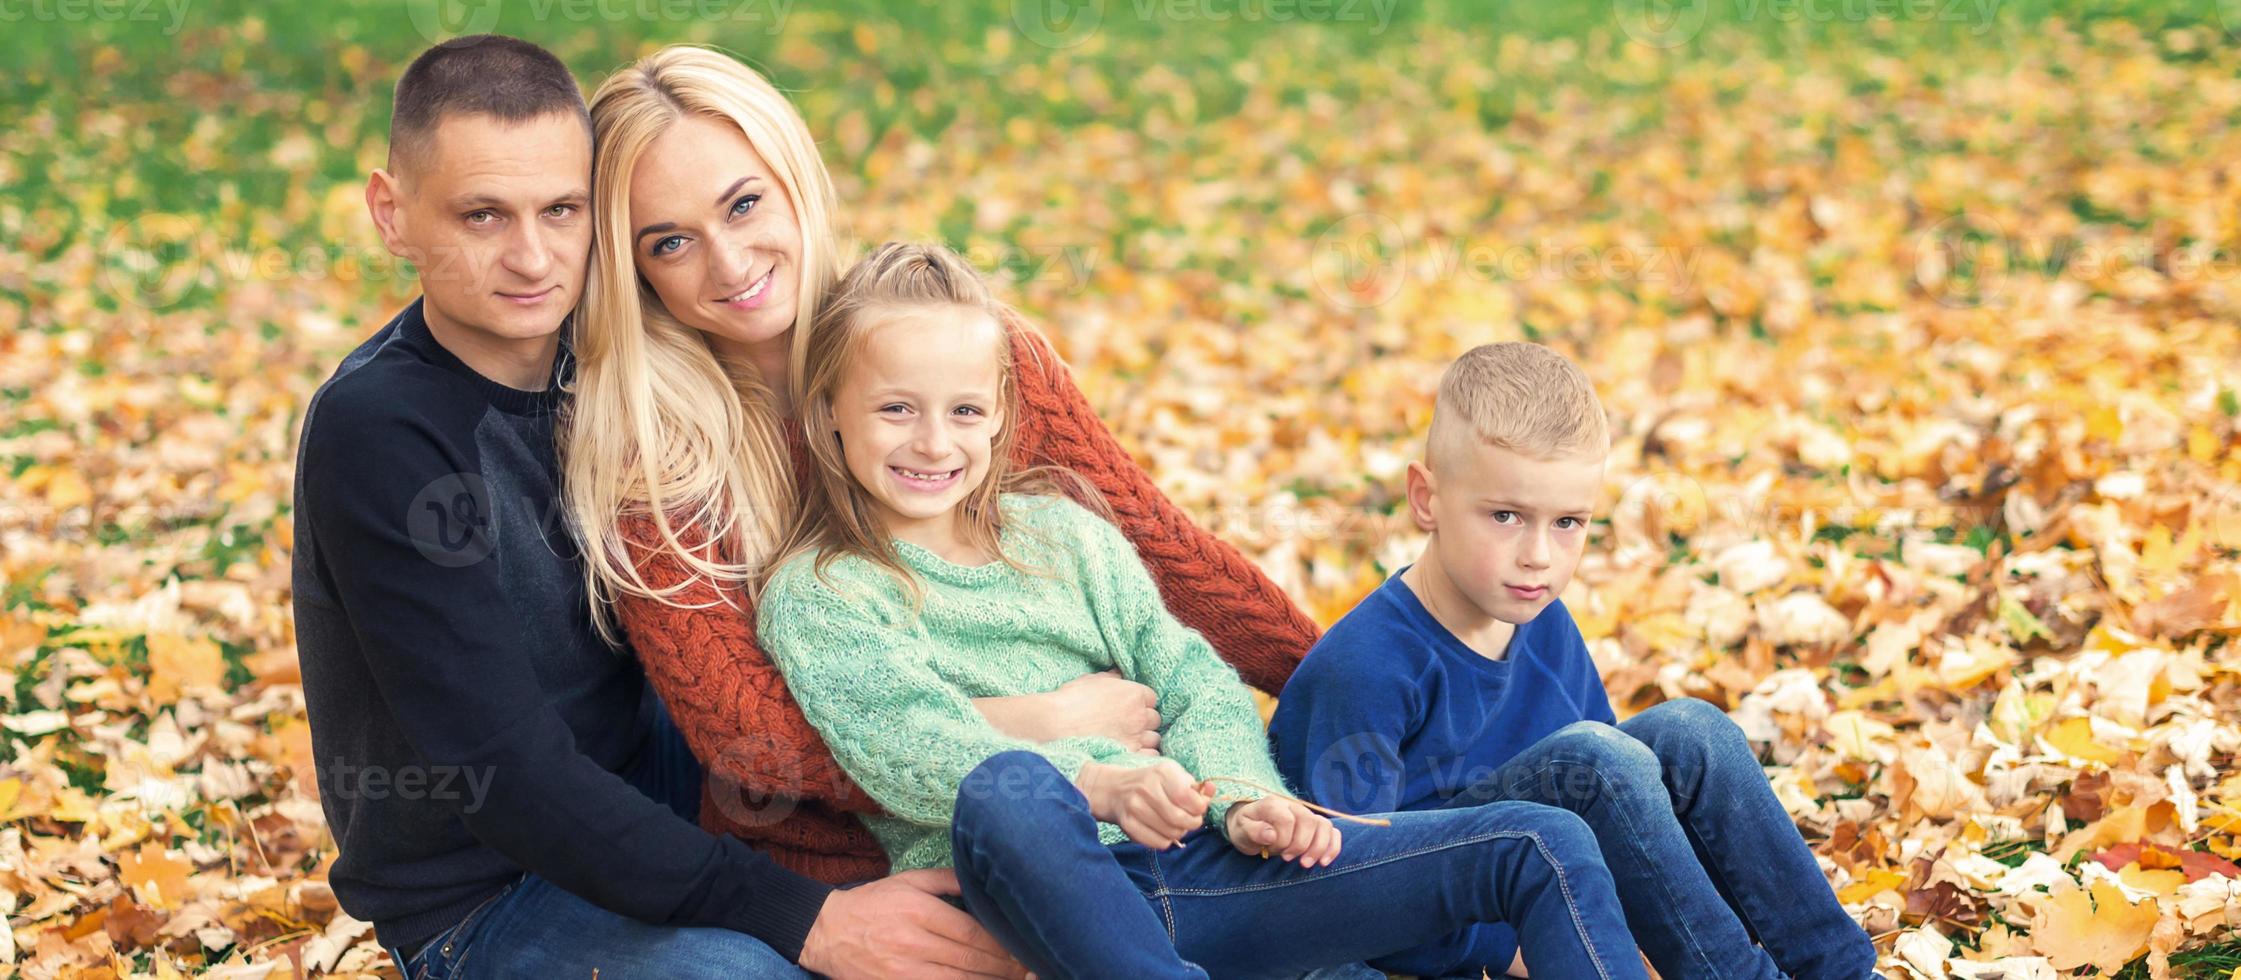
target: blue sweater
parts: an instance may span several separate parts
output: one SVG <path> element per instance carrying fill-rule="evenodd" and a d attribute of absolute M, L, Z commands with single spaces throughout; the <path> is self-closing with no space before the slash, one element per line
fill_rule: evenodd
<path fill-rule="evenodd" d="M 1519 626 L 1502 660 L 1481 656 L 1438 622 L 1396 573 L 1333 626 L 1310 651 L 1283 690 L 1269 728 L 1279 772 L 1311 801 L 1356 814 L 1435 809 L 1553 731 L 1584 719 L 1615 723 L 1615 714 L 1576 625 L 1560 600 L 1551 603 L 1532 622 Z M 1477 927 L 1471 951 L 1498 972 L 1507 968 L 1516 948 L 1514 930 L 1504 923 Z"/>

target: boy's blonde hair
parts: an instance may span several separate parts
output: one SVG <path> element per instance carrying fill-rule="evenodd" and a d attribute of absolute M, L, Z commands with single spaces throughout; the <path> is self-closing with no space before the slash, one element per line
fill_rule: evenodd
<path fill-rule="evenodd" d="M 960 537 L 998 560 L 1027 573 L 1047 572 L 1021 563 L 1000 546 L 1004 520 L 997 497 L 1008 492 L 1069 496 L 1110 520 L 1111 512 L 1099 491 L 1082 476 L 1060 466 L 1015 467 L 1011 461 L 1021 410 L 1011 339 L 1014 330 L 1025 330 L 967 260 L 942 245 L 889 242 L 850 268 L 819 306 L 807 349 L 796 402 L 811 461 L 791 525 L 768 571 L 773 572 L 797 555 L 813 553 L 820 578 L 832 560 L 856 554 L 897 576 L 915 597 L 919 592 L 915 576 L 901 563 L 869 493 L 855 481 L 835 432 L 832 399 L 871 331 L 891 314 L 949 307 L 986 314 L 997 324 L 1000 423 L 992 440 L 987 475 L 960 503 Z"/>
<path fill-rule="evenodd" d="M 1473 347 L 1447 368 L 1441 379 L 1426 448 L 1426 465 L 1434 469 L 1477 444 L 1491 445 L 1540 460 L 1576 453 L 1607 453 L 1608 427 L 1603 409 L 1588 379 L 1568 358 L 1546 347 L 1528 342 L 1504 342 Z"/>

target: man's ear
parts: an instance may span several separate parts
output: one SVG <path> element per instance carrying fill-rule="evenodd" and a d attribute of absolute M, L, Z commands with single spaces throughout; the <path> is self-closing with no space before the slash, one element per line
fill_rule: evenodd
<path fill-rule="evenodd" d="M 410 260 L 404 238 L 404 220 L 402 204 L 403 191 L 400 178 L 385 169 L 374 169 L 370 175 L 364 192 L 369 213 L 386 248 L 393 256 Z"/>
<path fill-rule="evenodd" d="M 1434 507 L 1436 490 L 1434 473 L 1421 461 L 1412 460 L 1408 464 L 1405 476 L 1405 492 L 1411 516 L 1418 529 L 1427 532 L 1437 531 Z"/>

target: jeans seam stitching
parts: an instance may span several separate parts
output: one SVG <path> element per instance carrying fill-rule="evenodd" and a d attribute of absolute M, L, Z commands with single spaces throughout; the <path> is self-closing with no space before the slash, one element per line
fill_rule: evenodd
<path fill-rule="evenodd" d="M 1155 890 L 1152 897 L 1157 900 L 1165 927 L 1172 945 L 1178 940 L 1173 910 L 1165 880 L 1157 855 L 1150 854 L 1148 863 L 1155 881 Z"/>
<path fill-rule="evenodd" d="M 1212 897 L 1286 887 L 1303 882 L 1335 877 L 1434 852 L 1509 837 L 1533 837 L 1535 832 L 1520 830 L 1503 830 L 1442 842 L 1344 867 L 1335 867 L 1300 878 L 1215 889 L 1165 889 L 1169 894 L 1196 897 Z"/>

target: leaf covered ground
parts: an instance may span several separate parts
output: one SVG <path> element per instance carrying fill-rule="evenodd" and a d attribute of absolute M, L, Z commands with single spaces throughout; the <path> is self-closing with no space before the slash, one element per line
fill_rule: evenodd
<path fill-rule="evenodd" d="M 552 45 L 588 83 L 661 42 L 705 40 L 747 55 L 789 90 L 821 140 L 857 239 L 941 238 L 964 250 L 1054 337 L 1103 415 L 1173 496 L 1258 559 L 1326 625 L 1415 553 L 1398 494 L 1442 366 L 1473 344 L 1526 337 L 1559 347 L 1587 367 L 1617 424 L 1604 518 L 1568 602 L 1623 714 L 1678 695 L 1719 702 L 1761 743 L 1770 779 L 1895 976 L 1979 978 L 2241 976 L 2241 727 L 2241 225 L 2241 23 L 2224 7 L 1729 2 L 1670 5 L 1105 3 L 1058 27 L 1031 5 L 510 2 L 492 26 Z M 288 612 L 290 474 L 301 405 L 338 357 L 412 294 L 411 271 L 382 251 L 362 212 L 362 175 L 381 161 L 389 90 L 406 60 L 447 26 L 427 4 L 279 8 L 227 3 L 32 5 L 7 34 L 0 98 L 0 712 L 0 977 L 394 975 L 369 930 L 335 905 Z"/>

